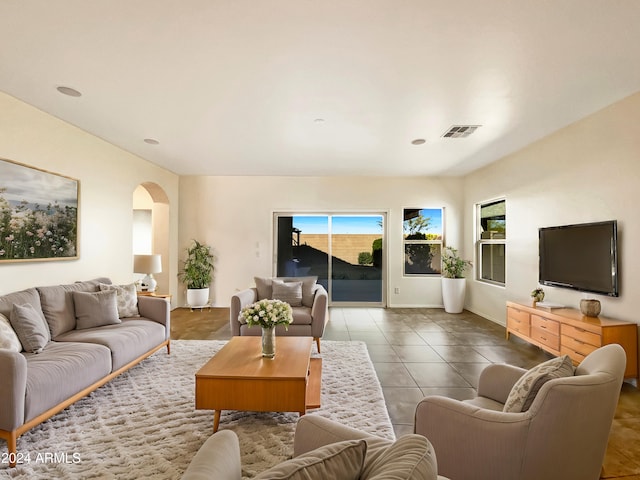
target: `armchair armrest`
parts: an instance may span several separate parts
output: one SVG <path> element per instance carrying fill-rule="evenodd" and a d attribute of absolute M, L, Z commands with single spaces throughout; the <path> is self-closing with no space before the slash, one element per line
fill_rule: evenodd
<path fill-rule="evenodd" d="M 240 480 L 242 476 L 240 449 L 237 435 L 232 430 L 220 430 L 208 438 L 196 454 L 183 476 L 181 480 L 206 480 L 210 479 L 231 480 Z"/>
<path fill-rule="evenodd" d="M 312 336 L 315 338 L 321 338 L 323 335 L 325 326 L 328 320 L 328 294 L 325 288 L 320 284 L 316 284 L 314 288 L 314 300 L 311 308 L 312 326 Z"/>
<path fill-rule="evenodd" d="M 138 308 L 141 316 L 165 326 L 165 340 L 168 340 L 170 336 L 170 305 L 167 299 L 149 296 L 138 296 Z"/>
<path fill-rule="evenodd" d="M 414 432 L 426 436 L 432 444 L 436 452 L 439 474 L 454 479 L 494 480 L 499 478 L 506 479 L 520 478 L 520 470 L 523 460 L 531 417 L 529 413 L 506 413 L 485 409 L 449 398 L 437 396 L 430 396 L 423 399 L 416 408 Z"/>
<path fill-rule="evenodd" d="M 505 403 L 513 386 L 517 381 L 527 370 L 507 364 L 491 364 L 484 369 L 481 373 L 478 382 L 478 396 L 489 398 L 503 404 Z"/>
<path fill-rule="evenodd" d="M 253 287 L 238 292 L 232 296 L 230 308 L 230 326 L 232 335 L 236 336 L 240 335 L 240 322 L 238 321 L 238 317 L 242 309 L 243 308 L 257 301 L 258 297 L 257 289 Z"/>
<path fill-rule="evenodd" d="M 8 350 L 0 349 L 0 406 L 0 430 L 12 431 L 24 423 L 24 410 L 26 390 L 27 374 L 27 362 L 25 357 L 20 353 L 13 352 Z"/>

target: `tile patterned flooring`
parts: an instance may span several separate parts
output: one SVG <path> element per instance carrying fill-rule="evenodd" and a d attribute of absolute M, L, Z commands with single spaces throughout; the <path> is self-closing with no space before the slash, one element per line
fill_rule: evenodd
<path fill-rule="evenodd" d="M 397 437 L 412 432 L 414 410 L 418 401 L 426 395 L 436 394 L 462 399 L 474 396 L 479 374 L 488 363 L 507 363 L 527 368 L 551 358 L 549 354 L 514 337 L 506 341 L 504 327 L 469 312 L 454 315 L 446 313 L 441 309 L 330 308 L 330 317 L 323 340 L 358 340 L 366 342 L 373 363 L 382 387 L 389 414 Z M 632 384 L 625 382 L 606 457 L 602 477 L 630 480 L 640 480 L 640 391 Z M 231 336 L 228 321 L 228 308 L 214 308 L 209 310 L 191 312 L 187 309 L 177 309 L 172 312 L 172 338 L 191 339 L 227 339 Z"/>

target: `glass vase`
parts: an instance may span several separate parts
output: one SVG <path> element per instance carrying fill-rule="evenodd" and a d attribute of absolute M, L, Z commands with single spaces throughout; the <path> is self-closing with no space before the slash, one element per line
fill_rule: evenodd
<path fill-rule="evenodd" d="M 275 327 L 268 328 L 264 327 L 262 329 L 262 356 L 267 358 L 271 358 L 275 357 L 276 338 L 275 331 Z"/>

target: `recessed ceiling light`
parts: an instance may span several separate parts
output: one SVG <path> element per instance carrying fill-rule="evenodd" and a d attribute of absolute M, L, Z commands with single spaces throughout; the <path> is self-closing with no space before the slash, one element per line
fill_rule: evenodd
<path fill-rule="evenodd" d="M 411 144 L 416 145 L 421 145 L 427 142 L 426 141 L 425 139 L 418 138 L 420 139 L 413 139 L 415 140 L 411 141 Z"/>
<path fill-rule="evenodd" d="M 57 91 L 65 95 L 74 97 L 78 97 L 82 96 L 82 93 L 77 90 L 70 87 L 64 86 L 59 86 L 55 88 L 57 89 Z"/>
<path fill-rule="evenodd" d="M 158 140 L 151 138 L 146 138 L 145 137 L 144 142 L 151 145 L 158 145 L 160 142 Z"/>

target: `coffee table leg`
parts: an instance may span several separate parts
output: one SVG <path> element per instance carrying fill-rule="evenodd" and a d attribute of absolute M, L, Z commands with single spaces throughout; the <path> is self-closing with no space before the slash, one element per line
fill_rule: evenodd
<path fill-rule="evenodd" d="M 220 422 L 221 410 L 215 410 L 214 412 L 214 416 L 213 431 L 214 433 L 218 431 L 219 424 Z"/>

